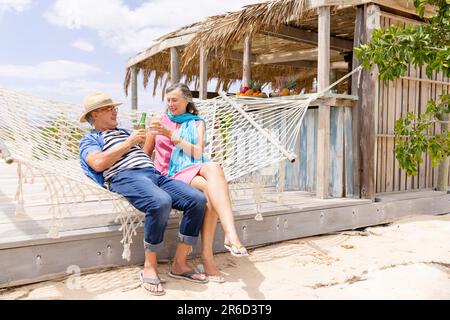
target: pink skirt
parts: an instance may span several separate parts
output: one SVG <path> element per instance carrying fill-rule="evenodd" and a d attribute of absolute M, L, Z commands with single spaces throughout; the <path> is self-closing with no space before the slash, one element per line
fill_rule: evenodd
<path fill-rule="evenodd" d="M 203 163 L 199 163 L 201 164 L 194 165 L 184 169 L 178 172 L 174 175 L 171 178 L 179 180 L 185 182 L 185 183 L 190 184 L 194 177 L 198 175 Z"/>

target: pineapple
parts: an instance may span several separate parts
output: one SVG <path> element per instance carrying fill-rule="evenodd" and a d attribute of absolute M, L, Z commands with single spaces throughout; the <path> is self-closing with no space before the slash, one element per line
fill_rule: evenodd
<path fill-rule="evenodd" d="M 254 92 L 261 92 L 261 87 L 262 87 L 258 82 L 254 82 L 252 88 Z"/>
<path fill-rule="evenodd" d="M 289 81 L 287 85 L 287 88 L 290 90 L 294 90 L 296 88 L 297 84 L 295 80 L 291 80 L 293 81 Z"/>
<path fill-rule="evenodd" d="M 294 95 L 298 94 L 296 90 L 297 84 L 295 80 L 290 80 L 292 81 L 289 81 L 287 85 L 287 89 L 289 90 L 290 95 Z"/>

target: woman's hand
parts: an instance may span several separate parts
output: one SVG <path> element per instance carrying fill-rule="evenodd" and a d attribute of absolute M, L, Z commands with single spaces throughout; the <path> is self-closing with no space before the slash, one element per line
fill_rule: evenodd
<path fill-rule="evenodd" d="M 162 135 L 167 137 L 170 139 L 173 133 L 173 131 L 167 128 L 160 124 L 158 125 L 156 125 L 149 128 L 150 132 L 151 133 L 155 135 Z"/>

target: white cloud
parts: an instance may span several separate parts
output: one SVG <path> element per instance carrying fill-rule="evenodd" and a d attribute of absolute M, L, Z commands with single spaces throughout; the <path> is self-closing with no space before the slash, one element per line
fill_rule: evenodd
<path fill-rule="evenodd" d="M 51 94 L 57 92 L 58 95 L 70 97 L 83 97 L 88 94 L 95 91 L 101 91 L 106 93 L 111 96 L 115 100 L 123 100 L 123 86 L 121 83 L 113 82 L 93 81 L 89 80 L 77 79 L 76 80 L 64 81 L 59 82 L 54 86 L 50 86 L 42 85 L 34 86 L 30 88 L 33 92 L 43 94 Z"/>
<path fill-rule="evenodd" d="M 72 47 L 79 49 L 83 51 L 89 52 L 93 52 L 95 49 L 95 48 L 92 44 L 87 41 L 83 40 L 80 39 L 72 43 L 71 44 Z"/>
<path fill-rule="evenodd" d="M 123 102 L 123 109 L 131 109 L 131 96 L 125 96 L 122 82 L 120 80 L 116 82 L 110 82 L 94 80 L 77 79 L 60 81 L 49 84 L 29 84 L 25 83 L 11 84 L 2 83 L 2 79 L 0 79 L 0 87 L 8 88 L 30 94 L 37 97 L 42 97 L 48 99 L 81 104 L 85 96 L 90 93 L 99 91 L 104 92 L 110 96 L 113 101 Z M 149 92 L 139 91 L 138 103 L 139 110 L 159 110 L 165 108 L 158 90 L 156 97 L 152 97 Z"/>
<path fill-rule="evenodd" d="M 150 46 L 152 41 L 164 34 L 191 23 L 200 21 L 209 16 L 238 9 L 244 5 L 263 1 L 259 0 L 235 0 L 225 1 L 193 0 L 189 1 L 181 0 L 175 0 L 167 1 L 163 0 L 147 1 L 133 11 L 121 0 L 57 0 L 44 15 L 50 23 L 71 29 L 89 28 L 95 30 L 105 44 L 121 53 L 136 53 Z"/>
<path fill-rule="evenodd" d="M 0 16 L 4 13 L 8 11 L 12 11 L 21 12 L 28 8 L 31 4 L 33 0 L 0 0 Z"/>
<path fill-rule="evenodd" d="M 86 76 L 101 72 L 99 68 L 95 66 L 87 64 L 63 60 L 58 60 L 56 61 L 52 61 L 42 62 L 36 65 L 28 66 L 30 65 L 0 65 L 0 77 L 27 79 L 50 80 L 61 80 Z"/>

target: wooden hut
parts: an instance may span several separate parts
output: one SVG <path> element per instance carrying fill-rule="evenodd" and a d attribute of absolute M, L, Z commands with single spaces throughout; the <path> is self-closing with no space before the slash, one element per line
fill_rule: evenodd
<path fill-rule="evenodd" d="M 317 77 L 319 90 L 358 66 L 358 62 L 353 58 L 353 48 L 369 40 L 374 29 L 395 24 L 421 23 L 414 7 L 403 1 L 393 1 L 280 0 L 249 5 L 238 11 L 210 17 L 165 35 L 157 40 L 156 44 L 128 60 L 125 82 L 125 90 L 131 85 L 131 96 L 133 108 L 137 106 L 137 74 L 142 72 L 144 88 L 151 74 L 154 73 L 153 93 L 160 82 L 165 89 L 168 82 L 177 82 L 183 75 L 186 82 L 194 82 L 201 99 L 207 99 L 207 80 L 217 78 L 217 89 L 227 90 L 232 83 L 238 81 L 245 85 L 252 79 L 264 83 L 273 82 L 275 76 L 296 76 L 298 86 L 310 90 L 313 77 Z M 394 154 L 395 141 L 393 132 L 395 120 L 405 115 L 407 111 L 424 112 L 427 99 L 435 97 L 449 86 L 448 81 L 438 74 L 429 80 L 422 69 L 409 68 L 408 75 L 388 84 L 378 81 L 375 67 L 371 72 L 363 72 L 359 79 L 356 73 L 348 82 L 340 84 L 338 91 L 342 95 L 335 95 L 309 110 L 302 128 L 297 151 L 299 161 L 292 165 L 286 165 L 288 179 L 285 186 L 289 189 L 315 192 L 319 198 L 355 196 L 374 200 L 377 193 L 435 188 L 437 181 L 438 169 L 432 169 L 428 155 L 415 177 L 407 177 L 404 170 L 400 169 Z"/>

